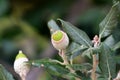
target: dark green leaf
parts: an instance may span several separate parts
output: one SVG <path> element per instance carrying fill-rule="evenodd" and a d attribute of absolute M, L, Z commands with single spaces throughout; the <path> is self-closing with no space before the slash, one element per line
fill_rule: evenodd
<path fill-rule="evenodd" d="M 117 55 L 116 57 L 115 55 L 115 59 L 116 63 L 120 64 L 120 55 Z"/>
<path fill-rule="evenodd" d="M 50 29 L 51 35 L 54 31 L 59 30 L 61 29 L 59 27 L 54 20 L 50 20 L 48 23 L 48 28 Z"/>
<path fill-rule="evenodd" d="M 111 34 L 114 29 L 117 25 L 117 21 L 118 23 L 117 19 L 118 13 L 118 8 L 117 10 L 119 3 L 118 1 L 117 3 L 115 3 L 112 7 L 110 11 L 101 23 L 100 22 L 99 28 L 100 26 L 100 30 L 99 34 L 100 38 L 106 37 L 107 36 Z"/>
<path fill-rule="evenodd" d="M 79 78 L 81 77 L 76 74 L 70 73 L 69 73 L 65 75 L 64 76 L 69 80 L 76 80 L 75 77 L 78 78 Z"/>
<path fill-rule="evenodd" d="M 74 70 L 78 71 L 79 69 L 79 71 L 86 72 L 92 69 L 92 65 L 88 63 L 83 63 L 81 64 L 73 64 L 72 66 Z"/>
<path fill-rule="evenodd" d="M 99 55 L 99 66 L 104 77 L 105 78 L 109 78 L 108 80 L 110 80 L 110 78 L 115 78 L 113 77 L 115 77 L 116 63 L 114 60 L 114 56 L 112 51 L 109 46 L 105 45 L 107 44 L 102 44 L 100 50 L 101 48 L 101 53 Z"/>
<path fill-rule="evenodd" d="M 86 57 L 91 58 L 91 56 L 93 53 L 92 48 L 90 48 L 88 49 L 82 53 L 82 56 L 88 56 Z"/>
<path fill-rule="evenodd" d="M 92 53 L 93 54 L 97 54 L 100 53 L 99 47 L 93 47 L 89 48 L 82 53 L 82 56 L 88 56 L 86 57 L 91 58 Z"/>
<path fill-rule="evenodd" d="M 88 63 L 83 63 L 81 64 L 75 64 L 71 65 L 73 69 L 77 72 L 78 75 L 80 75 L 82 80 L 91 80 L 89 72 L 92 68 L 92 65 Z"/>
<path fill-rule="evenodd" d="M 68 55 L 70 59 L 72 59 L 76 57 L 81 54 L 81 53 L 87 49 L 87 47 L 83 45 L 80 45 L 74 42 L 72 42 L 67 49 L 67 55 Z"/>
<path fill-rule="evenodd" d="M 72 60 L 76 57 L 77 57 L 84 52 L 87 48 L 82 48 L 84 49 L 80 49 L 77 51 L 74 50 L 73 52 L 74 54 L 71 55 L 70 58 Z M 74 52 L 74 51 L 75 51 L 76 52 Z"/>
<path fill-rule="evenodd" d="M 91 80 L 91 78 L 89 77 L 82 77 L 82 80 Z"/>
<path fill-rule="evenodd" d="M 13 76 L 0 64 L 0 80 L 14 80 Z"/>
<path fill-rule="evenodd" d="M 66 51 L 68 55 L 73 53 L 71 52 L 76 49 L 82 45 L 80 45 L 74 42 L 71 42 L 67 48 Z"/>
<path fill-rule="evenodd" d="M 119 48 L 120 48 L 120 40 L 117 44 L 116 43 L 114 47 L 113 45 L 113 50 L 115 50 Z"/>
<path fill-rule="evenodd" d="M 108 80 L 108 79 L 103 77 L 99 77 L 98 80 Z"/>
<path fill-rule="evenodd" d="M 37 60 L 31 61 L 31 64 L 34 66 L 40 67 L 44 67 L 50 74 L 58 76 L 62 76 L 63 78 L 64 75 L 69 73 L 69 71 L 66 67 L 65 69 L 65 66 L 60 65 L 58 61 L 57 60 L 47 59 L 39 59 L 41 60 Z"/>
<path fill-rule="evenodd" d="M 60 19 L 58 20 L 61 22 L 62 26 L 65 31 L 73 41 L 80 44 L 81 45 L 88 46 L 86 47 L 91 47 L 92 44 L 91 41 L 85 32 L 72 25 L 71 23 L 64 21 Z"/>
<path fill-rule="evenodd" d="M 30 61 L 30 63 L 34 66 L 40 67 L 44 67 L 47 71 L 49 73 L 52 75 L 64 78 L 71 80 L 74 80 L 75 77 L 80 77 L 78 75 L 71 73 L 70 72 L 66 67 L 65 69 L 65 66 L 59 64 L 60 62 L 56 60 L 48 59 L 42 59 L 38 60 Z"/>
<path fill-rule="evenodd" d="M 112 48 L 115 43 L 115 38 L 114 40 L 113 35 L 109 36 L 104 42 L 105 44 L 111 48 Z"/>

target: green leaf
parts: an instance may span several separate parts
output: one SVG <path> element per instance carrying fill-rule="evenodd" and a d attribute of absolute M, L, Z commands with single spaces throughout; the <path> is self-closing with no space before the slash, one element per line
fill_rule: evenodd
<path fill-rule="evenodd" d="M 93 54 L 92 48 L 90 48 L 86 50 L 82 53 L 82 56 L 86 56 L 91 59 L 91 55 Z"/>
<path fill-rule="evenodd" d="M 77 51 L 74 50 L 73 53 L 75 53 L 71 55 L 70 58 L 72 60 L 76 57 L 77 57 L 85 51 L 88 50 L 86 48 L 82 48 Z"/>
<path fill-rule="evenodd" d="M 67 49 L 67 53 L 66 53 L 69 57 L 71 60 L 80 55 L 81 53 L 82 55 L 82 51 L 83 52 L 88 48 L 86 46 L 77 44 L 78 43 L 72 42 Z"/>
<path fill-rule="evenodd" d="M 73 64 L 73 65 L 71 65 L 72 67 L 76 72 L 79 72 L 78 74 L 80 75 L 82 80 L 91 80 L 90 75 L 88 74 L 88 71 L 90 71 L 92 69 L 92 65 L 88 63 L 82 63 L 82 64 Z M 79 72 L 80 71 L 80 72 Z"/>
<path fill-rule="evenodd" d="M 105 39 L 104 43 L 111 48 L 113 47 L 115 43 L 115 38 L 114 40 L 113 35 L 110 36 L 106 38 L 108 39 Z"/>
<path fill-rule="evenodd" d="M 0 80 L 14 80 L 13 76 L 0 64 Z"/>
<path fill-rule="evenodd" d="M 120 55 L 116 55 L 118 56 L 115 56 L 115 60 L 117 64 L 120 64 Z"/>
<path fill-rule="evenodd" d="M 80 77 L 78 75 L 71 73 L 70 72 L 67 68 L 64 67 L 66 66 L 61 65 L 59 61 L 50 59 L 42 59 L 38 60 L 34 60 L 29 62 L 34 66 L 40 67 L 44 67 L 48 73 L 50 73 L 52 75 L 60 77 L 65 78 L 69 80 L 74 80 L 75 77 Z"/>
<path fill-rule="evenodd" d="M 107 78 L 101 77 L 99 77 L 98 80 L 107 80 Z"/>
<path fill-rule="evenodd" d="M 92 58 L 92 54 L 96 54 L 100 53 L 100 51 L 99 47 L 93 47 L 86 49 L 82 54 L 82 56 L 86 56 L 91 59 Z"/>
<path fill-rule="evenodd" d="M 68 47 L 67 46 L 66 53 L 67 55 L 72 54 L 73 54 L 72 51 L 74 51 L 76 49 L 81 46 L 82 45 L 80 45 L 75 42 L 71 42 Z M 76 51 L 77 51 L 78 50 L 76 50 Z"/>
<path fill-rule="evenodd" d="M 86 72 L 92 69 L 92 65 L 88 63 L 83 63 L 81 64 L 74 64 L 73 63 L 72 68 L 77 71 Z"/>
<path fill-rule="evenodd" d="M 112 7 L 108 14 L 107 15 L 101 23 L 99 24 L 100 30 L 99 34 L 100 38 L 106 37 L 107 36 L 111 34 L 114 29 L 117 25 L 117 21 L 118 23 L 117 19 L 118 13 L 118 8 L 117 10 L 119 3 L 120 2 L 116 2 Z"/>
<path fill-rule="evenodd" d="M 60 19 L 58 19 L 61 23 L 64 30 L 74 42 L 79 43 L 81 45 L 88 46 L 86 47 L 91 47 L 92 45 L 91 41 L 88 36 L 85 32 L 72 25 L 71 23 L 64 21 Z"/>
<path fill-rule="evenodd" d="M 69 71 L 66 67 L 65 69 L 65 66 L 60 65 L 59 62 L 60 61 L 49 59 L 41 59 L 39 60 L 34 60 L 30 62 L 33 66 L 42 67 L 44 67 L 50 74 L 61 77 L 65 77 L 65 75 L 69 73 Z"/>
<path fill-rule="evenodd" d="M 54 31 L 59 30 L 61 29 L 59 27 L 54 20 L 50 20 L 48 23 L 48 28 L 50 29 L 51 35 Z"/>
<path fill-rule="evenodd" d="M 120 41 L 113 46 L 113 50 L 116 50 L 120 48 Z"/>
<path fill-rule="evenodd" d="M 110 47 L 105 44 L 102 44 L 100 48 L 101 49 L 101 53 L 99 55 L 99 66 L 104 77 L 104 78 L 108 78 L 106 79 L 110 80 L 115 77 L 116 63 L 114 59 L 114 55 L 113 52 Z"/>

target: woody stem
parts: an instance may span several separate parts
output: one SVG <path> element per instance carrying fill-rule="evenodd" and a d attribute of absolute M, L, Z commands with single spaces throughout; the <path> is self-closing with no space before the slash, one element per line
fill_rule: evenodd
<path fill-rule="evenodd" d="M 97 61 L 96 54 L 94 54 L 92 55 L 93 59 L 93 67 L 91 76 L 92 80 L 97 80 L 96 73 Z"/>

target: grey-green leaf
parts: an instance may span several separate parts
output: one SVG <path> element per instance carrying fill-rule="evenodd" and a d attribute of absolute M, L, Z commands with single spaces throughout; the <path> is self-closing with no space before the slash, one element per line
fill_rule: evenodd
<path fill-rule="evenodd" d="M 84 72 L 86 72 L 92 69 L 92 65 L 89 63 L 83 63 L 81 64 L 73 64 L 72 66 L 74 70 L 79 71 L 77 70 Z"/>
<path fill-rule="evenodd" d="M 111 34 L 114 29 L 117 25 L 118 20 L 117 22 L 118 10 L 118 8 L 119 2 L 116 2 L 112 7 L 108 14 L 107 15 L 99 25 L 100 29 L 99 35 L 101 39 L 102 38 L 105 37 Z"/>
<path fill-rule="evenodd" d="M 0 64 L 0 80 L 14 80 L 13 76 Z"/>
<path fill-rule="evenodd" d="M 92 48 L 90 48 L 86 50 L 82 53 L 82 56 L 86 56 L 91 59 L 92 57 L 91 56 L 93 53 Z"/>
<path fill-rule="evenodd" d="M 116 55 L 118 56 L 115 56 L 115 60 L 117 64 L 120 64 L 120 55 Z"/>
<path fill-rule="evenodd" d="M 92 65 L 89 63 L 82 63 L 80 64 L 75 64 L 71 65 L 72 67 L 75 71 L 79 71 L 82 72 L 81 75 L 81 79 L 84 80 L 92 80 L 90 78 L 90 74 L 89 76 L 88 71 L 90 71 L 92 69 Z"/>
<path fill-rule="evenodd" d="M 88 36 L 85 32 L 72 25 L 71 23 L 64 21 L 60 19 L 58 19 L 61 23 L 64 30 L 74 42 L 79 43 L 81 45 L 82 45 L 86 46 L 91 47 L 92 44 L 91 41 Z"/>
<path fill-rule="evenodd" d="M 59 64 L 59 61 L 50 59 L 42 59 L 38 60 L 34 60 L 30 62 L 33 66 L 42 67 L 44 67 L 49 73 L 53 75 L 58 76 L 64 77 L 64 75 L 69 73 L 69 70 L 67 69 L 63 66 Z"/>
<path fill-rule="evenodd" d="M 50 20 L 49 22 L 48 20 L 48 28 L 50 29 L 51 35 L 54 31 L 59 30 L 61 29 L 59 27 L 54 20 Z"/>
<path fill-rule="evenodd" d="M 104 43 L 111 48 L 113 48 L 113 47 L 115 44 L 115 40 L 113 36 L 114 35 L 111 35 L 105 39 Z"/>
<path fill-rule="evenodd" d="M 97 79 L 99 80 L 107 80 L 107 78 L 101 77 L 99 78 Z"/>
<path fill-rule="evenodd" d="M 113 50 L 119 49 L 120 47 L 120 41 L 113 46 Z"/>
<path fill-rule="evenodd" d="M 67 53 L 66 53 L 71 60 L 76 57 L 78 56 L 87 49 L 87 47 L 83 45 L 80 45 L 74 42 L 71 42 L 71 43 L 67 49 Z"/>
<path fill-rule="evenodd" d="M 103 74 L 104 78 L 108 78 L 108 80 L 110 80 L 114 78 L 115 77 L 116 63 L 114 59 L 114 55 L 113 52 L 110 47 L 105 44 L 102 44 L 100 48 L 101 49 L 101 53 L 99 55 L 99 66 L 101 70 L 101 71 Z"/>
<path fill-rule="evenodd" d="M 93 58 L 91 56 L 93 55 L 91 54 L 96 54 L 100 53 L 99 47 L 93 47 L 86 49 L 82 54 L 82 56 L 87 56 L 89 58 Z"/>

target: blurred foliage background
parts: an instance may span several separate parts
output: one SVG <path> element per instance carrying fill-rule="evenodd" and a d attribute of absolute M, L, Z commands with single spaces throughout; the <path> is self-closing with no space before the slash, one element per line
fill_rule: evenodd
<path fill-rule="evenodd" d="M 19 50 L 22 50 L 31 60 L 34 59 L 38 59 L 48 57 L 60 59 L 56 53 L 58 52 L 52 47 L 50 40 L 50 34 L 49 30 L 47 26 L 47 22 L 51 19 L 57 20 L 55 19 L 60 18 L 70 22 L 74 25 L 87 32 L 87 33 L 91 39 L 97 34 L 99 33 L 99 24 L 103 19 L 106 15 L 110 9 L 112 5 L 113 0 L 0 0 L 0 64 L 2 64 L 7 68 L 9 72 L 11 72 L 16 80 L 20 80 L 19 76 L 15 73 L 13 69 L 13 65 L 15 57 Z M 27 77 L 27 80 L 53 80 L 51 77 L 44 69 L 32 68 L 30 72 Z M 120 28 L 118 28 L 118 30 L 117 34 L 120 33 Z M 120 40 L 120 39 L 116 38 L 119 40 Z M 55 78 L 53 79 L 56 80 Z"/>

